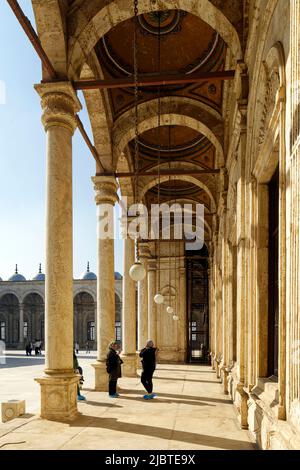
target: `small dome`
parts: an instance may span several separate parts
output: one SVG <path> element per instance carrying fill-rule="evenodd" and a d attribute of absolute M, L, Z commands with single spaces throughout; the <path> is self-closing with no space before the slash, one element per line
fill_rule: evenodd
<path fill-rule="evenodd" d="M 14 282 L 19 282 L 26 281 L 26 278 L 22 275 L 18 273 L 18 268 L 16 264 L 15 274 L 9 278 L 9 281 Z"/>
<path fill-rule="evenodd" d="M 123 279 L 121 274 L 119 272 L 115 272 L 115 280 L 122 280 Z"/>
<path fill-rule="evenodd" d="M 80 278 L 83 280 L 97 280 L 97 278 L 96 274 L 90 271 L 89 261 L 87 264 L 87 270 L 82 274 Z"/>
<path fill-rule="evenodd" d="M 35 281 L 45 281 L 45 275 L 46 274 L 42 273 L 41 264 L 40 262 L 39 267 L 39 271 L 37 275 L 32 279 Z"/>

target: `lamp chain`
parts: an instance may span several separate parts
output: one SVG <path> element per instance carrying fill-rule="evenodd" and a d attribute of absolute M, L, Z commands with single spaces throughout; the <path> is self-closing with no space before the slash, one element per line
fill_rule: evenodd
<path fill-rule="evenodd" d="M 134 53 L 134 81 L 135 85 L 134 89 L 135 115 L 135 128 L 134 151 L 134 203 L 137 204 L 138 202 L 138 183 L 139 161 L 139 154 L 138 137 L 139 139 L 138 130 L 138 46 L 137 42 L 138 26 L 138 0 L 134 0 L 134 19 L 135 23 L 134 30 L 134 39 L 133 43 Z M 138 238 L 137 236 L 135 245 L 136 251 L 136 260 L 139 261 L 139 247 Z"/>
<path fill-rule="evenodd" d="M 160 179 L 161 149 L 161 89 L 158 85 L 158 204 L 160 207 Z M 159 25 L 158 44 L 158 70 L 159 76 L 161 73 L 161 17 L 159 12 L 158 14 Z M 158 239 L 158 292 L 160 292 L 160 274 L 161 276 L 160 270 L 161 266 L 160 257 L 160 233 L 158 233 L 159 238 Z M 158 221 L 159 225 L 160 230 L 160 221 Z"/>

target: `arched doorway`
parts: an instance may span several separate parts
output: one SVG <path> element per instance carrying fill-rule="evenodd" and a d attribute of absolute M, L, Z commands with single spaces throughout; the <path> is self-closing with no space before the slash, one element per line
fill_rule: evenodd
<path fill-rule="evenodd" d="M 19 341 L 19 301 L 17 297 L 13 294 L 6 294 L 1 297 L 0 302 L 0 339 L 6 343 L 6 348 L 17 348 Z"/>
<path fill-rule="evenodd" d="M 24 340 L 32 341 L 33 342 L 37 340 L 44 342 L 45 338 L 44 313 L 45 310 L 43 297 L 36 293 L 32 293 L 27 295 L 24 299 L 23 303 L 24 307 Z"/>
<path fill-rule="evenodd" d="M 208 251 L 205 244 L 201 250 L 190 251 L 186 250 L 187 309 L 187 361 L 192 362 L 205 363 L 208 361 L 209 341 L 209 304 L 208 267 Z"/>
<path fill-rule="evenodd" d="M 80 349 L 85 349 L 88 342 L 89 348 L 94 350 L 96 347 L 96 334 L 95 311 L 95 303 L 92 295 L 87 292 L 79 292 L 74 298 L 74 342 L 78 342 Z"/>

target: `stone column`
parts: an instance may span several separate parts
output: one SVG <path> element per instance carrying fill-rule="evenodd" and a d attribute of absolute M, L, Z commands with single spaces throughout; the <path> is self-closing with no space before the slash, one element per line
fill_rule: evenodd
<path fill-rule="evenodd" d="M 19 344 L 21 349 L 25 348 L 24 347 L 24 305 L 21 303 L 19 306 Z"/>
<path fill-rule="evenodd" d="M 157 338 L 157 309 L 156 305 L 154 301 L 154 297 L 156 293 L 156 261 L 152 259 L 148 261 L 148 339 L 152 339 L 156 344 Z"/>
<path fill-rule="evenodd" d="M 95 349 L 97 352 L 97 323 L 98 325 L 97 316 L 97 302 L 95 302 L 95 310 L 94 314 L 95 322 L 95 341 L 94 343 Z"/>
<path fill-rule="evenodd" d="M 129 377 L 136 377 L 137 374 L 136 369 L 136 283 L 130 278 L 129 271 L 135 260 L 135 240 L 129 237 L 124 239 L 123 265 L 124 267 L 123 279 L 122 308 L 122 358 L 124 362 L 123 369 L 123 375 Z"/>
<path fill-rule="evenodd" d="M 138 283 L 138 351 L 140 351 L 145 345 L 148 338 L 148 271 L 148 259 L 150 256 L 149 246 L 148 243 L 140 243 L 139 247 L 140 253 L 140 260 L 144 266 L 146 272 L 146 276 L 142 281 Z"/>
<path fill-rule="evenodd" d="M 209 314 L 209 347 L 211 360 L 211 364 L 213 363 L 212 358 L 212 357 L 214 353 L 214 316 L 213 309 L 214 309 L 213 305 L 214 299 L 213 287 L 212 270 L 212 259 L 210 256 L 209 261 L 209 267 L 207 271 L 208 278 L 209 298 L 208 310 Z"/>
<path fill-rule="evenodd" d="M 179 271 L 178 275 L 179 279 L 179 290 L 180 294 L 178 302 L 178 312 L 176 312 L 179 317 L 179 321 L 174 321 L 177 325 L 178 337 L 178 355 L 177 360 L 183 363 L 186 361 L 187 353 L 187 337 L 186 333 L 187 329 L 187 322 L 186 307 L 187 303 L 186 292 L 186 271 L 184 259 L 185 258 L 181 257 Z"/>
<path fill-rule="evenodd" d="M 117 190 L 118 185 L 114 177 L 108 176 L 97 176 L 92 178 L 94 184 L 95 194 L 95 199 L 97 206 L 97 239 L 98 257 L 97 280 L 97 362 L 93 364 L 95 371 L 95 390 L 104 391 L 108 390 L 108 378 L 106 370 L 106 357 L 109 343 L 115 340 L 115 292 L 114 269 L 114 204 L 118 201 Z"/>
<path fill-rule="evenodd" d="M 46 270 L 45 293 L 45 359 L 46 365 L 44 377 L 36 379 L 41 386 L 41 417 L 46 419 L 69 420 L 77 416 L 77 393 L 78 375 L 74 374 L 73 363 L 73 256 L 72 233 L 72 136 L 76 127 L 75 113 L 82 107 L 70 83 L 66 82 L 42 84 L 34 86 L 42 99 L 43 116 L 42 121 L 45 128 L 47 140 L 47 185 L 46 208 Z"/>
<path fill-rule="evenodd" d="M 246 129 L 244 124 L 241 129 L 240 140 L 240 145 L 239 172 L 237 186 L 237 287 L 237 309 L 238 313 L 237 324 L 237 351 L 238 373 L 238 379 L 237 390 L 240 396 L 240 420 L 242 429 L 247 429 L 247 399 L 248 395 L 243 391 L 247 381 L 247 356 L 246 354 L 248 341 L 247 320 L 247 310 L 249 290 L 248 289 L 248 271 L 249 253 L 247 239 L 247 213 L 249 215 L 247 193 L 246 170 L 246 162 L 245 158 L 246 152 Z"/>
<path fill-rule="evenodd" d="M 300 238 L 299 234 L 300 204 L 299 200 L 300 188 L 300 0 L 290 0 L 290 23 L 291 27 L 290 38 L 290 66 L 289 77 L 290 81 L 288 103 L 290 135 L 288 140 L 289 144 L 289 149 L 287 161 L 287 178 L 286 185 L 288 193 L 288 220 L 286 234 L 287 258 L 287 304 L 286 319 L 280 319 L 279 332 L 280 353 L 279 364 L 280 391 L 279 404 L 279 414 L 281 419 L 286 413 L 287 419 L 291 421 L 297 431 L 300 432 L 300 297 L 299 293 L 300 287 Z M 284 369 L 285 359 L 282 355 L 285 349 L 289 352 L 286 356 L 287 366 Z M 287 332 L 284 327 L 284 320 L 287 325 Z M 286 392 L 284 389 L 286 384 Z"/>

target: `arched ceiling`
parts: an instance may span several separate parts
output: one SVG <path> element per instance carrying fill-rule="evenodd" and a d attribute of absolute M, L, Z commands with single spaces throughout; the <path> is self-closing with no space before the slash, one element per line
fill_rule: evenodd
<path fill-rule="evenodd" d="M 186 126 L 174 125 L 165 125 L 158 128 L 153 128 L 143 133 L 139 136 L 138 143 L 139 154 L 138 167 L 147 170 L 157 165 L 159 159 L 162 164 L 186 161 L 198 165 L 202 168 L 213 169 L 215 161 L 215 148 L 207 138 L 196 130 Z M 133 155 L 135 143 L 133 139 L 129 144 L 130 151 Z"/>
<path fill-rule="evenodd" d="M 198 203 L 202 203 L 210 213 L 210 208 L 211 202 L 209 197 L 205 190 L 188 181 L 176 180 L 171 180 L 161 183 L 159 189 L 157 185 L 151 188 L 146 194 L 146 200 L 148 205 L 155 204 L 158 202 L 158 190 L 160 194 L 159 195 L 160 203 L 168 202 L 172 200 L 183 200 L 189 199 L 193 201 Z"/>
<path fill-rule="evenodd" d="M 179 73 L 188 75 L 193 72 L 219 71 L 224 70 L 225 59 L 227 47 L 217 32 L 199 18 L 189 13 L 178 10 L 169 10 L 165 11 L 155 11 L 138 16 L 137 42 L 138 74 L 170 73 Z M 133 43 L 135 23 L 132 18 L 119 24 L 100 39 L 95 47 L 96 53 L 102 68 L 105 79 L 126 77 L 133 74 Z M 212 81 L 193 84 L 163 87 L 160 91 L 160 96 L 183 96 L 205 103 L 220 113 L 222 109 L 223 81 L 213 80 Z M 110 100 L 114 119 L 116 119 L 134 105 L 134 88 L 110 90 Z M 145 87 L 139 90 L 139 103 L 156 98 L 158 93 L 158 87 Z M 159 27 L 162 32 L 159 37 Z"/>
<path fill-rule="evenodd" d="M 241 58 L 245 36 L 244 3 L 240 0 L 139 0 L 139 12 L 137 34 L 138 74 L 179 74 L 188 76 L 192 73 L 224 71 L 229 55 L 232 65 Z M 224 165 L 224 136 L 223 119 L 224 81 L 215 79 L 194 83 L 169 86 L 139 88 L 138 99 L 139 142 L 138 167 L 144 171 L 157 168 L 159 162 L 163 168 L 202 169 L 214 169 Z M 43 46 L 60 75 L 65 72 L 70 80 L 84 78 L 84 64 L 96 64 L 92 69 L 93 78 L 108 80 L 133 76 L 133 41 L 135 25 L 133 14 L 133 0 L 32 0 L 40 38 Z M 126 154 L 126 168 L 135 168 L 134 135 L 134 88 L 115 88 L 104 91 L 85 92 L 96 147 L 106 171 L 114 171 L 122 165 L 121 156 Z M 202 202 L 210 213 L 215 212 L 218 189 L 218 177 L 213 174 L 196 177 L 175 177 L 172 182 L 164 178 L 160 190 L 161 197 L 167 199 L 188 199 Z M 140 183 L 144 185 L 144 199 L 150 204 L 157 196 L 157 186 L 150 177 L 144 174 Z M 60 40 L 56 49 L 51 39 L 56 37 Z M 123 185 L 130 187 L 130 181 L 127 177 Z M 45 21 L 52 16 L 49 9 L 53 9 L 53 21 Z M 157 117 L 160 109 L 161 120 Z"/>

